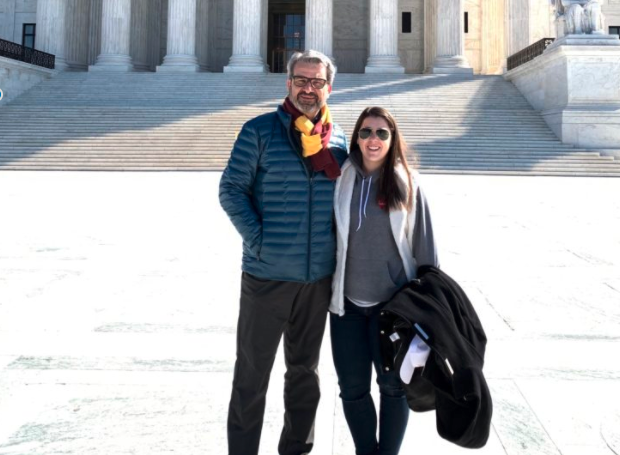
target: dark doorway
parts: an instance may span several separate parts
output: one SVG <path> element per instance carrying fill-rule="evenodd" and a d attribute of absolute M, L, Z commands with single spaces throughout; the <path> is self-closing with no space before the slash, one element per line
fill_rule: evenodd
<path fill-rule="evenodd" d="M 286 72 L 286 65 L 291 55 L 297 51 L 303 51 L 305 47 L 305 4 L 302 0 L 301 2 L 271 2 L 269 8 L 269 19 L 268 28 L 269 32 L 268 43 L 268 64 L 272 73 L 282 73 Z"/>

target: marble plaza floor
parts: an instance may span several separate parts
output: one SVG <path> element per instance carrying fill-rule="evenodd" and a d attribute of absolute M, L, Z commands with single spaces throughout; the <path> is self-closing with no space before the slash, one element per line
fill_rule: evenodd
<path fill-rule="evenodd" d="M 221 455 L 226 453 L 225 421 L 233 371 L 240 270 L 240 240 L 216 200 L 220 173 L 108 173 L 0 172 L 0 455 L 92 454 L 97 455 L 150 454 Z M 495 405 L 491 439 L 480 455 L 603 455 L 620 453 L 620 179 L 424 175 L 423 180 L 433 214 L 443 269 L 462 284 L 479 312 L 489 338 L 485 371 Z M 314 455 L 352 455 L 354 450 L 344 421 L 326 334 L 321 366 L 322 398 L 318 414 Z M 412 414 L 402 454 L 450 455 L 469 452 L 441 440 L 435 430 L 433 413 Z M 274 455 L 281 426 L 283 361 L 279 356 L 271 378 L 261 455 Z"/>

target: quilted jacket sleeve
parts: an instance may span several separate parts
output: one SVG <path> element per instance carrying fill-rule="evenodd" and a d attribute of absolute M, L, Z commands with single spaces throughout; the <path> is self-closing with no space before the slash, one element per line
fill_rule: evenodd
<path fill-rule="evenodd" d="M 262 221 L 254 205 L 252 196 L 254 189 L 254 184 L 258 168 L 261 148 L 259 134 L 249 121 L 243 127 L 235 143 L 227 166 L 222 175 L 219 188 L 219 197 L 220 203 L 241 236 L 245 245 L 251 253 L 258 257 L 262 240 Z"/>

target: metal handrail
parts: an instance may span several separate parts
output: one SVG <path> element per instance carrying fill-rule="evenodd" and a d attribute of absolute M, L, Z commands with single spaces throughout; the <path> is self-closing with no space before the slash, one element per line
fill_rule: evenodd
<path fill-rule="evenodd" d="M 54 55 L 20 45 L 16 43 L 0 39 L 0 56 L 51 69 L 55 69 L 55 55 Z"/>
<path fill-rule="evenodd" d="M 526 63 L 543 54 L 543 53 L 548 46 L 555 41 L 555 38 L 544 38 L 529 46 L 509 57 L 508 56 L 507 66 L 509 71 L 525 63 Z"/>

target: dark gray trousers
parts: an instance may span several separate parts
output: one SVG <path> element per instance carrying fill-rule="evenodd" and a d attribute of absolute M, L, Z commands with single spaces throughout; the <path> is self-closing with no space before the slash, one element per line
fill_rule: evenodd
<path fill-rule="evenodd" d="M 229 455 L 258 455 L 259 446 L 265 408 L 265 399 L 271 372 L 280 340 L 284 335 L 284 351 L 286 367 L 284 391 L 284 403 L 285 407 L 284 424 L 278 449 L 280 455 L 299 455 L 310 452 L 313 445 L 315 416 L 320 396 L 318 372 L 319 355 L 324 332 L 331 290 L 331 277 L 312 283 L 285 282 L 259 279 L 243 272 L 241 283 L 240 311 L 237 330 L 237 356 L 234 373 L 233 387 L 228 416 L 228 437 Z"/>

